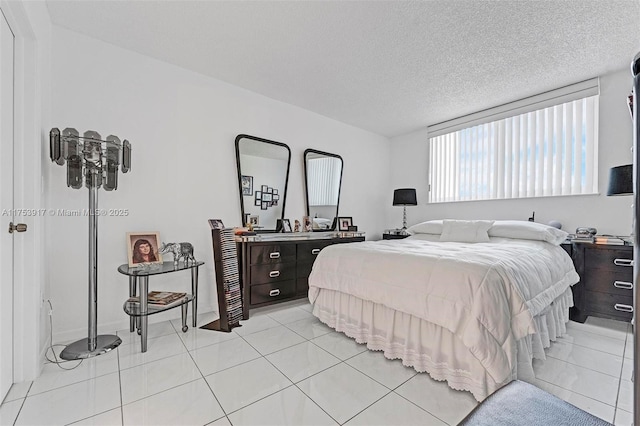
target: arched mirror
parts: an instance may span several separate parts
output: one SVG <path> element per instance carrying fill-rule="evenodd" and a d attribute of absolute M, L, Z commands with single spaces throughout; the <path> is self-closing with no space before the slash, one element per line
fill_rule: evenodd
<path fill-rule="evenodd" d="M 304 153 L 305 181 L 306 191 L 306 213 L 312 220 L 312 227 L 314 231 L 326 231 L 335 229 L 339 203 L 343 163 L 342 157 L 338 155 L 311 149 L 307 149 Z"/>
<path fill-rule="evenodd" d="M 251 223 L 256 232 L 275 232 L 278 219 L 283 219 L 284 216 L 291 152 L 287 144 L 242 134 L 236 137 L 235 144 L 242 218 L 242 224 Z"/>

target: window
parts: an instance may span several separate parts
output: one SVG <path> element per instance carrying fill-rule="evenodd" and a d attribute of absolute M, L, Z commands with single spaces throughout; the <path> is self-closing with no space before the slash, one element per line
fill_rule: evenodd
<path fill-rule="evenodd" d="M 429 127 L 430 165 L 430 203 L 444 202 L 587 194 L 597 193 L 598 111 L 598 83 L 595 79 L 504 106 Z"/>

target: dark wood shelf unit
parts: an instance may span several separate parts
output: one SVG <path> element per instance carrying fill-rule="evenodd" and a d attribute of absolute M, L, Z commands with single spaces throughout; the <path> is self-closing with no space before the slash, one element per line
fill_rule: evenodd
<path fill-rule="evenodd" d="M 580 322 L 584 322 L 588 316 L 592 316 L 630 322 L 633 317 L 633 245 L 614 245 L 574 242 L 568 248 L 566 243 L 562 246 L 571 254 L 576 270 L 580 277 L 580 282 L 572 287 L 575 306 L 570 310 L 570 319 Z"/>

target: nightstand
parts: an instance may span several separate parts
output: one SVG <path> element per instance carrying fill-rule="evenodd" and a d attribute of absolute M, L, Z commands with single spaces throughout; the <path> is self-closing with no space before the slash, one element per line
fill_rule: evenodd
<path fill-rule="evenodd" d="M 383 240 L 384 240 L 403 239 L 409 236 L 408 234 L 406 235 L 399 234 L 383 233 Z"/>
<path fill-rule="evenodd" d="M 572 256 L 575 267 L 580 277 L 580 282 L 572 287 L 575 305 L 570 314 L 571 319 L 580 322 L 584 322 L 588 316 L 593 316 L 623 321 L 630 321 L 633 317 L 633 245 L 619 245 L 597 244 L 582 242 L 578 243 L 574 242 L 572 246 Z"/>

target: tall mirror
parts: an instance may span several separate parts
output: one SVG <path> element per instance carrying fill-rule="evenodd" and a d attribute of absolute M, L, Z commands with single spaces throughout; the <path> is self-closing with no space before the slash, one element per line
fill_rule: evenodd
<path fill-rule="evenodd" d="M 338 155 L 311 149 L 306 149 L 304 155 L 306 198 L 306 213 L 312 220 L 312 227 L 314 231 L 322 231 L 335 230 L 338 212 L 343 164 L 342 158 Z"/>
<path fill-rule="evenodd" d="M 258 232 L 275 232 L 278 219 L 283 219 L 284 216 L 291 152 L 286 144 L 257 137 L 241 134 L 236 137 L 235 141 L 238 178 L 241 207 L 242 221 L 243 225 L 249 222 L 253 225 L 254 230 Z"/>

